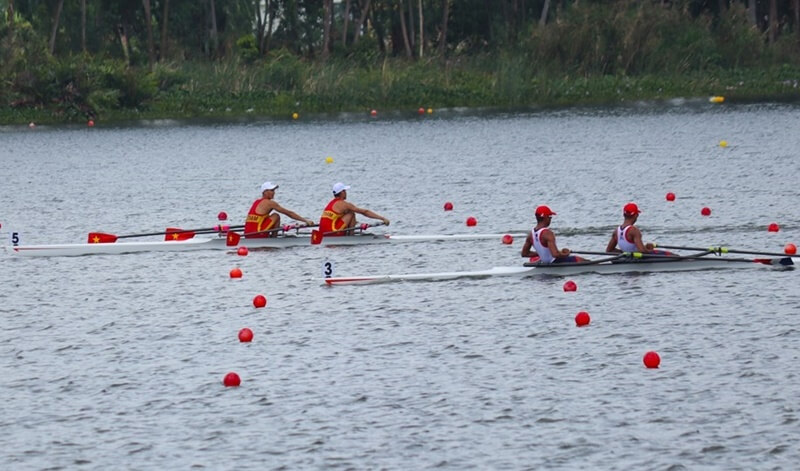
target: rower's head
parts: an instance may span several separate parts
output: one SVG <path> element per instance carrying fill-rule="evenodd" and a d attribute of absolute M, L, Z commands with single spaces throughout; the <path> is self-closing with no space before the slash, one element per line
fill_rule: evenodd
<path fill-rule="evenodd" d="M 623 216 L 627 219 L 636 219 L 641 212 L 636 204 L 632 202 L 626 204 L 623 208 Z"/>
<path fill-rule="evenodd" d="M 341 182 L 336 182 L 332 188 L 334 197 L 340 198 L 342 199 L 346 199 L 346 191 L 351 187 Z"/>
<path fill-rule="evenodd" d="M 265 181 L 261 186 L 262 195 L 266 198 L 270 198 L 271 199 L 274 195 L 275 190 L 278 188 L 278 185 L 273 183 L 269 181 Z"/>
<path fill-rule="evenodd" d="M 538 224 L 546 220 L 550 220 L 552 216 L 558 214 L 554 212 L 546 205 L 541 205 L 536 208 L 535 212 L 535 216 Z"/>

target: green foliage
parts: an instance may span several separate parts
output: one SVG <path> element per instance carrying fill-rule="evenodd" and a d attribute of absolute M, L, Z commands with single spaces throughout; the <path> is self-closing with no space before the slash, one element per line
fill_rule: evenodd
<path fill-rule="evenodd" d="M 263 84 L 267 89 L 275 91 L 290 91 L 298 89 L 307 75 L 308 67 L 295 55 L 285 49 L 281 49 L 270 52 L 266 60 L 260 78 Z"/>
<path fill-rule="evenodd" d="M 239 38 L 236 42 L 236 49 L 239 56 L 245 63 L 253 63 L 259 56 L 259 51 L 256 42 L 256 37 L 252 34 L 248 34 Z"/>

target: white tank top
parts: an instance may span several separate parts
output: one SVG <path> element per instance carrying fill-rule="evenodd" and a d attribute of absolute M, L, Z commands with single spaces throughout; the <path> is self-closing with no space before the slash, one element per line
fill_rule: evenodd
<path fill-rule="evenodd" d="M 533 246 L 539 257 L 540 263 L 545 264 L 550 264 L 554 261 L 554 257 L 550 251 L 550 249 L 542 245 L 540 241 L 540 234 L 544 231 L 549 229 L 545 227 L 540 229 L 537 231 L 532 230 Z"/>
<path fill-rule="evenodd" d="M 626 236 L 628 229 L 633 226 L 624 226 L 626 227 L 621 226 L 617 228 L 618 247 L 624 252 L 636 252 L 637 250 L 636 244 L 629 241 Z"/>

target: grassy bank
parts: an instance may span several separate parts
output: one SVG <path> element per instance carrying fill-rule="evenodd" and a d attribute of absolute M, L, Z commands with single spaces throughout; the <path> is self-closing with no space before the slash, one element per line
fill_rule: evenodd
<path fill-rule="evenodd" d="M 141 80 L 130 83 L 128 93 L 142 97 L 141 101 L 130 107 L 103 107 L 101 102 L 95 102 L 96 116 L 91 116 L 98 122 L 141 119 L 255 116 L 288 117 L 297 112 L 302 116 L 315 113 L 411 110 L 419 108 L 482 107 L 498 108 L 531 106 L 550 107 L 581 105 L 617 104 L 635 101 L 723 95 L 727 102 L 800 101 L 800 67 L 786 65 L 763 69 L 720 70 L 669 75 L 618 76 L 614 75 L 590 76 L 551 75 L 533 70 L 521 61 L 510 58 L 482 58 L 445 64 L 438 60 L 410 62 L 399 59 L 385 60 L 377 67 L 352 67 L 349 63 L 332 61 L 325 64 L 309 64 L 292 59 L 285 63 L 262 65 L 244 65 L 234 62 L 219 64 L 185 64 L 180 67 L 162 66 Z M 0 108 L 0 124 L 12 124 L 70 122 L 84 122 L 89 116 L 76 107 L 53 106 L 34 108 Z"/>

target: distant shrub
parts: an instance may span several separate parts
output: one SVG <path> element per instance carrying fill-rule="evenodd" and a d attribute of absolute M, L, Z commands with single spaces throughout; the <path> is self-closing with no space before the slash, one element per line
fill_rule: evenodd
<path fill-rule="evenodd" d="M 298 56 L 285 49 L 279 49 L 268 54 L 265 65 L 263 67 L 263 71 L 260 75 L 260 79 L 267 88 L 274 91 L 293 91 L 299 89 L 302 83 L 307 67 Z"/>

